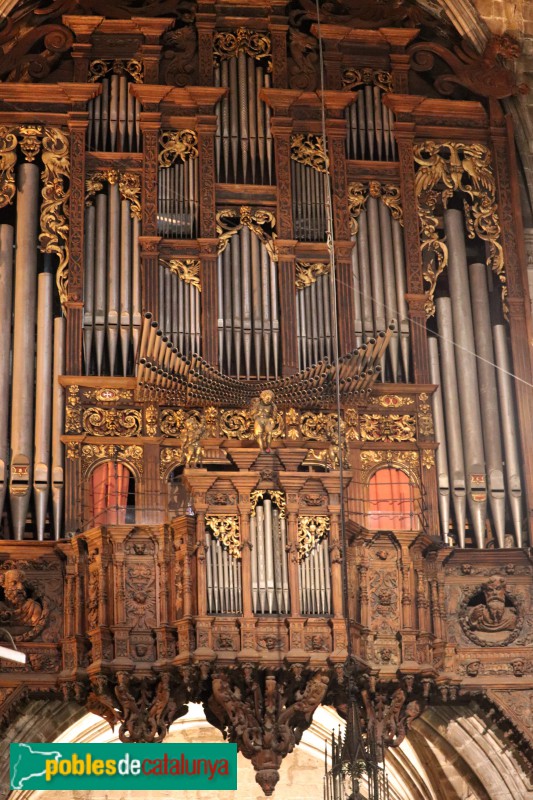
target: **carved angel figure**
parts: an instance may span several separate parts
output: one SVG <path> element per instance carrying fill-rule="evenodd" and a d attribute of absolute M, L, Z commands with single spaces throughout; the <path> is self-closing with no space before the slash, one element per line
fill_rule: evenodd
<path fill-rule="evenodd" d="M 276 421 L 277 411 L 277 407 L 274 401 L 274 396 L 272 391 L 268 390 L 264 390 L 259 397 L 254 399 L 251 406 L 251 412 L 254 419 L 254 437 L 258 443 L 262 452 L 270 452 L 273 433 Z"/>
<path fill-rule="evenodd" d="M 182 452 L 182 463 L 187 467 L 201 467 L 205 453 L 200 441 L 205 434 L 206 427 L 204 415 L 199 419 L 190 416 L 184 423 L 184 434 Z"/>

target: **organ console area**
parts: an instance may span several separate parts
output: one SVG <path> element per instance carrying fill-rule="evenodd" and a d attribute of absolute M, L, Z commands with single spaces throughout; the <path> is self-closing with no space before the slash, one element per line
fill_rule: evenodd
<path fill-rule="evenodd" d="M 401 14 L 374 23 L 327 8 L 319 32 L 313 3 L 259 3 L 180 3 L 164 17 L 135 10 L 89 14 L 72 2 L 44 21 L 64 38 L 38 52 L 21 47 L 15 71 L 0 86 L 0 318 L 4 323 L 0 361 L 0 503 L 4 552 L 62 553 L 74 608 L 65 612 L 61 670 L 87 694 L 91 681 L 78 675 L 123 660 L 125 671 L 213 658 L 270 663 L 285 657 L 319 673 L 330 656 L 340 664 L 346 655 L 346 614 L 356 655 L 391 676 L 404 663 L 417 675 L 446 653 L 442 559 L 505 551 L 504 562 L 532 543 L 533 457 L 529 302 L 527 298 L 517 171 L 511 125 L 489 87 L 438 94 L 443 65 L 431 67 L 432 26 L 415 27 Z M 148 598 L 142 618 L 131 589 L 140 586 Z M 391 607 L 388 628 L 378 583 L 383 579 Z"/>

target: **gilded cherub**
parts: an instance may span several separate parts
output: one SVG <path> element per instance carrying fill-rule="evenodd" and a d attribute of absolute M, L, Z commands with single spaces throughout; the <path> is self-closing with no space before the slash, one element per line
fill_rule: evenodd
<path fill-rule="evenodd" d="M 274 401 L 274 395 L 272 391 L 268 390 L 264 390 L 259 397 L 253 400 L 251 406 L 251 411 L 254 422 L 254 437 L 258 443 L 262 452 L 270 452 L 273 432 L 275 427 L 277 416 L 277 407 Z"/>
<path fill-rule="evenodd" d="M 205 435 L 206 427 L 205 418 L 203 414 L 199 419 L 193 416 L 189 417 L 184 424 L 184 429 L 182 451 L 182 462 L 185 467 L 201 467 L 203 463 L 203 459 L 205 452 L 201 444 L 201 438 Z"/>

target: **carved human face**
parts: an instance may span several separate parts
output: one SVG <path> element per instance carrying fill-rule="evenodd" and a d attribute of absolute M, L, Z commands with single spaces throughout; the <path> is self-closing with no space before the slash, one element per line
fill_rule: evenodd
<path fill-rule="evenodd" d="M 26 592 L 24 584 L 24 574 L 19 570 L 7 570 L 4 576 L 4 593 L 7 600 L 10 604 L 16 607 L 21 606 L 26 599 Z"/>
<path fill-rule="evenodd" d="M 261 393 L 260 398 L 261 400 L 264 404 L 268 404 L 272 403 L 273 399 L 273 394 L 270 390 L 266 390 Z"/>
<path fill-rule="evenodd" d="M 487 607 L 491 619 L 496 622 L 500 621 L 503 616 L 505 607 L 505 582 L 501 579 L 494 579 L 489 581 L 488 581 L 484 588 Z"/>

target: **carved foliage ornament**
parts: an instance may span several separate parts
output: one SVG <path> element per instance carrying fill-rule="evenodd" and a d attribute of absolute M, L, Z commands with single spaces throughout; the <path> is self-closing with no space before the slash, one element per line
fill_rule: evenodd
<path fill-rule="evenodd" d="M 275 246 L 276 235 L 274 231 L 276 224 L 276 218 L 272 212 L 261 209 L 254 210 L 249 206 L 241 206 L 238 213 L 235 209 L 225 209 L 218 212 L 216 216 L 216 232 L 219 237 L 218 254 L 225 250 L 231 237 L 238 233 L 244 226 L 248 227 L 259 239 L 267 250 L 271 259 L 277 262 L 277 254 Z"/>
<path fill-rule="evenodd" d="M 331 268 L 331 263 L 306 262 L 298 261 L 296 263 L 296 277 L 295 284 L 297 289 L 301 289 L 311 285 L 316 282 L 317 278 L 322 275 L 326 275 L 330 274 Z"/>
<path fill-rule="evenodd" d="M 144 66 L 142 62 L 136 59 L 117 59 L 111 60 L 95 59 L 89 63 L 89 71 L 88 82 L 95 82 L 105 77 L 108 73 L 112 73 L 116 75 L 129 75 L 134 83 L 142 83 L 144 79 Z"/>
<path fill-rule="evenodd" d="M 143 473 L 143 448 L 138 445 L 127 446 L 117 445 L 104 445 L 84 444 L 81 448 L 82 475 L 85 478 L 93 465 L 98 461 L 109 461 L 116 460 L 126 464 L 126 466 L 131 466 L 138 476 L 141 477 Z"/>
<path fill-rule="evenodd" d="M 94 171 L 88 175 L 86 181 L 86 197 L 85 201 L 87 206 L 92 205 L 94 197 L 97 193 L 103 190 L 105 182 L 113 185 L 118 183 L 119 191 L 122 199 L 130 201 L 130 214 L 132 218 L 141 219 L 141 176 L 136 173 L 120 171 L 115 169 L 104 169 L 106 170 Z"/>
<path fill-rule="evenodd" d="M 322 538 L 328 535 L 330 528 L 330 517 L 321 515 L 314 515 L 308 516 L 298 516 L 298 560 L 301 561 L 315 548 Z"/>
<path fill-rule="evenodd" d="M 385 466 L 391 466 L 403 470 L 413 479 L 418 483 L 419 473 L 419 453 L 416 451 L 401 451 L 363 450 L 361 453 L 361 466 L 364 480 L 368 480 L 369 475 L 376 467 Z"/>
<path fill-rule="evenodd" d="M 392 92 L 392 74 L 384 70 L 375 70 L 370 67 L 362 68 L 349 68 L 344 70 L 342 74 L 342 87 L 351 90 L 366 85 L 376 86 L 384 92 Z"/>
<path fill-rule="evenodd" d="M 383 184 L 378 181 L 371 181 L 366 185 L 360 182 L 354 182 L 348 185 L 348 200 L 350 215 L 350 223 L 352 235 L 356 235 L 358 231 L 358 218 L 365 207 L 369 196 L 375 198 L 380 199 L 390 211 L 392 218 L 396 220 L 403 226 L 403 212 L 401 204 L 401 194 L 399 186 L 391 184 Z"/>
<path fill-rule="evenodd" d="M 438 232 L 439 218 L 442 209 L 446 209 L 449 200 L 457 191 L 466 195 L 464 203 L 466 227 L 470 239 L 477 237 L 488 244 L 487 264 L 500 279 L 503 311 L 507 313 L 507 287 L 502 246 L 500 240 L 501 229 L 497 210 L 495 181 L 491 165 L 491 154 L 487 147 L 479 143 L 441 142 L 428 141 L 414 146 L 414 158 L 418 168 L 415 179 L 415 190 L 417 198 L 422 240 L 421 249 L 425 268 L 424 279 L 429 286 L 426 292 L 425 310 L 428 317 L 435 314 L 434 296 L 438 277 L 448 264 L 448 247 Z"/>
<path fill-rule="evenodd" d="M 165 131 L 161 133 L 159 141 L 161 149 L 159 153 L 158 160 L 159 167 L 168 168 L 180 158 L 183 163 L 190 159 L 198 158 L 198 138 L 196 132 L 186 129 L 187 130 Z"/>
<path fill-rule="evenodd" d="M 90 407 L 84 411 L 82 419 L 83 430 L 92 435 L 97 436 L 140 436 L 142 427 L 142 415 L 140 411 L 135 409 L 103 409 L 96 407 Z"/>
<path fill-rule="evenodd" d="M 59 261 L 56 273 L 56 282 L 61 303 L 67 300 L 69 251 L 68 244 L 68 203 L 70 192 L 69 183 L 70 171 L 69 138 L 65 132 L 58 128 L 39 125 L 23 125 L 14 127 L 0 126 L 0 208 L 12 203 L 16 193 L 15 167 L 17 159 L 16 149 L 18 144 L 27 162 L 33 162 L 38 155 L 42 154 L 43 170 L 41 174 L 42 187 L 41 194 L 40 228 L 39 243 L 41 252 L 55 254 Z"/>
<path fill-rule="evenodd" d="M 298 133 L 291 136 L 291 158 L 296 161 L 302 164 L 307 165 L 322 173 L 327 173 L 329 169 L 329 159 L 325 151 L 324 140 L 323 136 L 315 134 Z"/>
<path fill-rule="evenodd" d="M 416 439 L 416 422 L 414 416 L 409 414 L 390 414 L 386 415 L 378 414 L 362 414 L 360 418 L 361 422 L 360 434 L 362 441 L 383 442 L 414 442 Z"/>
<path fill-rule="evenodd" d="M 79 392 L 79 385 L 71 385 L 68 389 L 68 394 L 66 402 L 65 417 L 65 431 L 68 433 L 82 433 L 81 410 Z"/>
<path fill-rule="evenodd" d="M 241 53 L 258 60 L 268 57 L 270 69 L 271 43 L 270 36 L 266 33 L 255 31 L 244 27 L 240 27 L 234 32 L 219 32 L 215 34 L 213 44 L 213 52 L 215 65 L 221 61 L 236 57 Z"/>
<path fill-rule="evenodd" d="M 201 292 L 200 271 L 200 260 L 191 258 L 179 259 L 173 258 L 168 260 L 161 260 L 161 263 L 168 268 L 172 272 L 178 275 L 178 277 L 186 283 L 190 284 Z"/>
<path fill-rule="evenodd" d="M 237 559 L 241 558 L 241 552 L 242 546 L 240 538 L 239 519 L 237 516 L 226 516 L 206 515 L 205 520 L 206 525 L 213 535 L 228 551 L 230 556 Z"/>
<path fill-rule="evenodd" d="M 283 519 L 286 515 L 286 497 L 284 492 L 277 490 L 272 490 L 255 490 L 250 493 L 251 511 L 251 515 L 255 517 L 257 504 L 260 499 L 264 499 L 265 495 L 268 495 L 275 503 L 279 511 L 279 517 Z"/>

